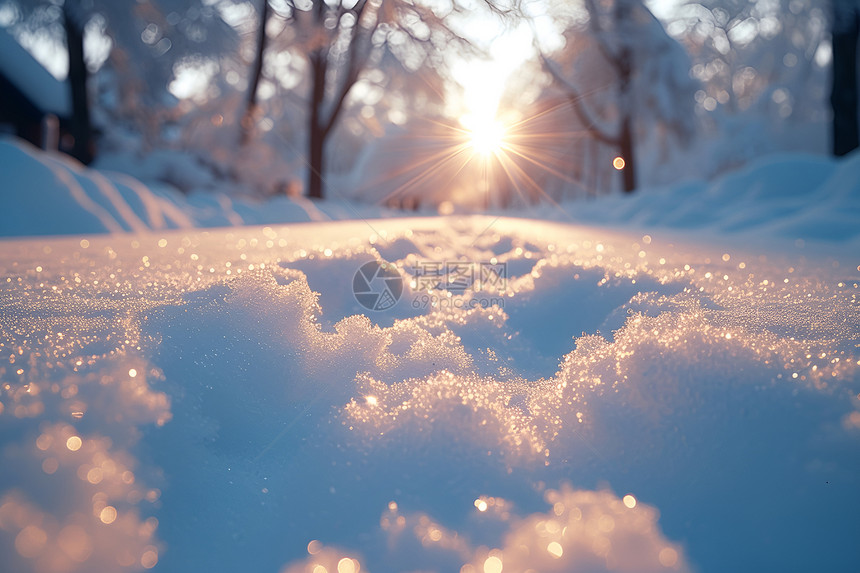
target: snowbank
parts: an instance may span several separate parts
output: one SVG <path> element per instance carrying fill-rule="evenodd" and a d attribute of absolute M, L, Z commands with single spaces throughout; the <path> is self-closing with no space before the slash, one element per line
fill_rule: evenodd
<path fill-rule="evenodd" d="M 798 154 L 783 154 L 766 157 L 712 182 L 696 182 L 637 192 L 628 197 L 620 196 L 604 197 L 591 201 L 565 202 L 560 210 L 544 207 L 532 214 L 549 218 L 642 229 L 671 229 L 761 239 L 860 243 L 860 152 L 840 160 L 831 158 Z"/>
<path fill-rule="evenodd" d="M 152 183 L 148 186 L 127 175 L 88 168 L 62 154 L 44 152 L 19 139 L 3 138 L 0 142 L 0 171 L 4 176 L 2 187 L 4 208 L 0 213 L 0 236 L 30 236 L 134 232 L 153 230 L 327 220 L 331 218 L 304 198 L 289 199 L 285 197 L 274 199 L 263 205 L 231 199 L 223 193 L 194 192 L 185 196 L 167 185 Z M 170 162 L 164 157 L 143 160 L 178 170 L 191 169 L 187 163 Z M 336 204 L 332 210 L 338 212 Z"/>

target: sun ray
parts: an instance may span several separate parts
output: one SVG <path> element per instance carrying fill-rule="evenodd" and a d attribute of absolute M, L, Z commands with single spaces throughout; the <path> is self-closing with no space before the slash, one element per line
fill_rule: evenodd
<path fill-rule="evenodd" d="M 569 216 L 565 210 L 548 194 L 544 190 L 539 184 L 538 182 L 513 161 L 506 157 L 510 161 L 511 165 L 519 172 L 521 177 L 536 191 L 537 195 L 547 200 L 551 204 L 563 212 L 564 214 Z M 503 167 L 504 169 L 504 162 Z"/>
<path fill-rule="evenodd" d="M 588 192 L 582 181 L 589 168 L 583 167 L 585 158 L 578 151 L 581 142 L 590 138 L 588 125 L 575 129 L 559 129 L 553 113 L 563 113 L 572 103 L 564 98 L 522 118 L 513 110 L 497 112 L 493 105 L 462 116 L 457 123 L 424 117 L 424 128 L 405 134 L 390 149 L 393 158 L 403 157 L 404 161 L 398 164 L 394 158 L 392 169 L 375 177 L 363 189 L 373 188 L 382 191 L 380 201 L 386 204 L 434 204 L 444 201 L 452 201 L 465 207 L 496 204 L 504 206 L 542 202 L 563 210 L 553 197 L 557 197 L 556 187 L 560 183 Z M 410 153 L 408 141 L 415 141 L 415 148 Z M 601 91 L 599 87 L 586 95 Z"/>
<path fill-rule="evenodd" d="M 510 152 L 522 158 L 528 162 L 570 183 L 576 183 L 576 181 L 569 176 L 561 172 L 547 164 L 538 160 L 538 159 L 530 157 L 524 153 L 510 147 Z"/>
<path fill-rule="evenodd" d="M 412 171 L 419 170 L 420 172 L 381 199 L 383 202 L 402 193 L 404 186 L 409 187 L 413 182 L 421 179 L 422 173 L 429 174 L 440 169 L 454 157 L 464 152 L 468 147 L 463 136 L 450 135 L 450 131 L 457 130 L 455 126 L 431 120 L 426 120 L 430 123 L 440 126 L 449 132 L 448 134 L 411 134 L 402 136 L 399 140 L 403 141 L 414 140 L 426 140 L 440 143 L 443 147 L 430 153 L 422 152 L 410 153 L 412 160 L 393 171 L 387 172 L 367 183 L 357 190 L 358 195 L 382 185 L 387 181 L 392 181 Z M 450 139 L 450 144 L 444 143 Z"/>
<path fill-rule="evenodd" d="M 459 145 L 456 151 L 446 154 L 444 158 L 440 161 L 436 162 L 428 169 L 423 170 L 403 183 L 399 185 L 382 199 L 383 203 L 404 194 L 410 189 L 418 185 L 419 183 L 428 179 L 434 175 L 445 170 L 449 163 L 453 162 L 458 156 L 467 155 L 465 145 Z M 455 169 L 451 179 L 457 176 L 462 170 L 471 161 L 471 157 L 465 157 L 458 167 Z M 416 166 L 407 166 L 410 170 Z"/>

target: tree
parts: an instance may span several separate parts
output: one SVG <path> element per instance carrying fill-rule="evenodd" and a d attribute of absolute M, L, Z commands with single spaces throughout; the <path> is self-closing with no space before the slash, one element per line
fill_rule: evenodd
<path fill-rule="evenodd" d="M 222 72 L 224 60 L 237 57 L 238 32 L 224 21 L 220 8 L 230 0 L 152 0 L 137 4 L 130 10 L 126 3 L 109 0 L 93 0 L 94 11 L 105 19 L 105 32 L 112 41 L 110 56 L 103 71 L 111 81 L 113 103 L 108 111 L 114 116 L 113 120 L 128 123 L 143 135 L 144 145 L 151 148 L 165 145 L 165 128 L 174 125 L 176 118 L 182 114 L 177 96 L 171 88 L 186 73 L 208 78 L 207 87 L 209 92 L 218 91 L 217 80 Z"/>
<path fill-rule="evenodd" d="M 702 85 L 696 94 L 696 110 L 704 128 L 702 142 L 709 149 L 701 151 L 709 156 L 706 177 L 728 169 L 734 169 L 761 154 L 780 151 L 824 152 L 827 147 L 826 130 L 829 119 L 827 104 L 830 47 L 828 2 L 812 0 L 685 0 L 667 15 L 666 28 L 687 50 L 693 62 L 691 73 Z"/>
<path fill-rule="evenodd" d="M 90 118 L 90 108 L 87 84 L 88 73 L 84 56 L 84 28 L 87 16 L 80 7 L 79 3 L 73 0 L 66 0 L 63 6 L 63 20 L 65 31 L 69 63 L 68 82 L 71 93 L 72 110 L 71 125 L 71 134 L 74 139 L 71 154 L 83 163 L 90 163 L 94 157 L 94 151 Z"/>
<path fill-rule="evenodd" d="M 255 118 L 258 114 L 258 94 L 260 83 L 263 73 L 264 58 L 268 43 L 267 26 L 271 12 L 269 0 L 261 0 L 261 7 L 258 14 L 255 54 L 249 81 L 249 85 L 246 96 L 245 110 L 241 122 L 241 144 L 247 144 L 250 140 Z"/>
<path fill-rule="evenodd" d="M 159 143 L 166 116 L 170 115 L 177 101 L 168 88 L 179 70 L 235 53 L 236 31 L 224 22 L 218 7 L 231 0 L 154 0 L 132 4 L 110 0 L 9 0 L 9 28 L 22 43 L 52 42 L 59 53 L 65 50 L 69 58 L 69 76 L 76 102 L 76 121 L 82 125 L 87 123 L 81 102 L 86 100 L 85 76 L 97 70 L 105 77 L 111 76 L 112 100 L 109 109 L 101 108 L 111 114 L 111 120 L 128 122 L 141 132 L 152 146 Z M 91 53 L 84 53 L 85 37 L 104 47 L 102 60 L 96 61 Z"/>
<path fill-rule="evenodd" d="M 285 23 L 283 35 L 289 37 L 289 49 L 305 61 L 306 150 L 307 176 L 307 196 L 314 198 L 323 198 L 328 144 L 354 94 L 354 89 L 370 70 L 388 70 L 393 57 L 405 72 L 414 74 L 422 69 L 440 70 L 444 65 L 444 54 L 452 45 L 467 46 L 466 40 L 449 26 L 448 17 L 466 9 L 455 0 L 448 4 L 436 3 L 425 5 L 407 0 L 309 0 L 305 2 L 285 0 L 286 10 L 278 15 Z M 259 26 L 257 67 L 263 72 L 262 58 L 268 41 L 265 31 L 267 21 L 264 10 Z M 253 111 L 252 99 L 256 98 L 253 80 L 248 93 L 248 110 Z M 496 11 L 496 6 L 488 2 L 487 6 Z M 276 15 L 270 12 L 268 18 Z"/>
<path fill-rule="evenodd" d="M 636 135 L 659 124 L 681 138 L 689 135 L 693 128 L 693 94 L 696 84 L 689 79 L 689 62 L 683 49 L 667 35 L 662 26 L 640 0 L 615 0 L 604 10 L 592 0 L 584 0 L 584 18 L 577 19 L 566 32 L 567 47 L 554 59 L 540 51 L 541 61 L 560 89 L 564 92 L 582 127 L 592 139 L 615 148 L 622 161 L 615 161 L 615 167 L 621 171 L 624 192 L 633 192 L 639 183 Z"/>
<path fill-rule="evenodd" d="M 856 4 L 847 0 L 833 0 L 832 46 L 833 50 L 831 103 L 833 114 L 833 152 L 837 157 L 848 154 L 860 145 L 860 134 L 858 134 L 858 105 L 860 101 L 858 97 L 858 81 L 857 72 L 858 64 L 857 53 L 860 34 L 860 13 Z"/>
<path fill-rule="evenodd" d="M 820 98 L 815 95 L 821 82 L 815 76 L 817 55 L 821 46 L 827 43 L 826 14 L 819 3 L 806 0 L 782 0 L 771 2 L 749 2 L 745 0 L 697 0 L 679 7 L 669 25 L 692 55 L 694 62 L 692 73 L 703 83 L 704 97 L 700 98 L 706 111 L 712 111 L 719 105 L 732 114 L 758 106 L 758 112 L 768 113 L 763 104 L 774 104 L 780 121 L 819 106 Z M 773 95 L 778 89 L 787 92 L 792 104 L 791 114 L 780 95 L 773 102 Z"/>

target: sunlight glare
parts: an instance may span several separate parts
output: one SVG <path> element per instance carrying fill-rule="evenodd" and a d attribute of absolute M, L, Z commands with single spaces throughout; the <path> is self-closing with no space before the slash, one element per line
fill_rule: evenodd
<path fill-rule="evenodd" d="M 485 155 L 494 154 L 501 150 L 504 145 L 505 131 L 504 126 L 495 119 L 487 118 L 476 118 L 473 116 L 464 116 L 460 121 L 469 129 L 469 145 L 478 153 Z"/>

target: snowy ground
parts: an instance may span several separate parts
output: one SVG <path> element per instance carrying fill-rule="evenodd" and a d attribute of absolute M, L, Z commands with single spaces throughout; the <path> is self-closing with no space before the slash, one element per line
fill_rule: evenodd
<path fill-rule="evenodd" d="M 0 171 L 5 175 L 0 191 L 5 209 L 0 210 L 0 237 L 136 232 L 167 229 L 282 224 L 286 223 L 401 216 L 405 214 L 371 204 L 347 201 L 335 191 L 326 202 L 313 202 L 301 197 L 278 196 L 263 202 L 237 198 L 237 183 L 218 180 L 189 157 L 167 151 L 156 151 L 144 158 L 119 154 L 101 159 L 101 165 L 138 175 L 139 179 L 111 170 L 88 169 L 62 155 L 44 153 L 19 140 L 0 137 Z M 826 251 L 837 249 L 845 253 L 860 252 L 860 153 L 839 160 L 802 154 L 783 154 L 767 157 L 712 182 L 694 181 L 657 189 L 644 189 L 630 196 L 616 195 L 554 204 L 550 202 L 498 212 L 502 215 L 641 230 L 643 234 L 659 230 L 683 237 L 729 241 L 739 245 L 756 244 L 782 250 L 820 243 Z M 162 181 L 181 181 L 188 192 L 184 194 Z M 430 204 L 422 214 L 435 214 L 436 208 Z"/>
<path fill-rule="evenodd" d="M 696 244 L 693 240 L 537 221 L 482 217 L 325 222 L 286 227 L 167 231 L 3 242 L 0 251 L 0 558 L 6 571 L 253 571 L 257 572 L 452 571 L 484 573 L 523 571 L 857 571 L 860 567 L 860 288 L 859 259 L 842 244 L 784 251 Z M 404 277 L 397 304 L 385 310 L 366 310 L 352 290 L 398 295 L 397 280 L 378 278 L 363 286 L 355 273 L 372 260 Z"/>

